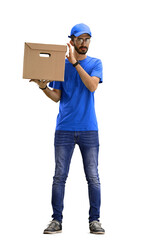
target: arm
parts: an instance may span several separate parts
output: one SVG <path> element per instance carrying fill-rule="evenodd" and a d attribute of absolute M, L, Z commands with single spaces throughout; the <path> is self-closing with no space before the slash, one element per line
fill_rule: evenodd
<path fill-rule="evenodd" d="M 30 82 L 34 82 L 38 84 L 39 86 L 43 91 L 47 97 L 48 97 L 55 102 L 58 102 L 60 100 L 61 96 L 61 90 L 55 89 L 52 90 L 47 87 L 47 83 L 50 82 L 45 80 L 31 79 Z"/>
<path fill-rule="evenodd" d="M 77 72 L 78 72 L 81 79 L 85 86 L 92 92 L 93 92 L 97 89 L 98 85 L 100 79 L 99 78 L 95 76 L 91 76 L 78 64 L 76 67 Z M 69 56 L 66 56 L 69 61 L 69 62 L 73 64 L 77 62 L 77 61 L 74 56 L 72 50 L 71 46 L 69 43 L 67 44 L 69 48 Z"/>
<path fill-rule="evenodd" d="M 78 64 L 76 67 L 77 72 L 78 72 L 81 79 L 85 86 L 92 92 L 93 92 L 97 89 L 99 82 L 100 79 L 98 77 L 92 76 L 92 77 Z"/>
<path fill-rule="evenodd" d="M 52 100 L 55 102 L 58 102 L 61 98 L 61 90 L 56 89 L 50 90 L 48 87 L 44 90 L 43 91 L 46 95 L 47 96 Z"/>

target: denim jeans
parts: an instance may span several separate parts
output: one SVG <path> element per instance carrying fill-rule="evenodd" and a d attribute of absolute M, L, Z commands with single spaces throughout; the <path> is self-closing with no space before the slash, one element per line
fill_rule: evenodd
<path fill-rule="evenodd" d="M 52 218 L 61 222 L 62 222 L 63 217 L 62 213 L 63 209 L 63 204 L 65 188 L 65 185 L 69 170 L 71 160 L 75 145 L 77 143 L 80 149 L 83 161 L 84 170 L 86 178 L 88 185 L 88 190 L 90 206 L 89 213 L 89 222 L 99 219 L 100 215 L 100 201 L 101 203 L 100 184 L 98 170 L 98 162 L 99 144 L 98 131 L 81 131 L 77 132 L 71 131 L 61 131 L 57 130 L 55 133 L 55 174 L 53 178 L 52 193 L 52 203 L 53 213 Z"/>

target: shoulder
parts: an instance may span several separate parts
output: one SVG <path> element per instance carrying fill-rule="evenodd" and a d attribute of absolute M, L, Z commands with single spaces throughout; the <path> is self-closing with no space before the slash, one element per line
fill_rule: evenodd
<path fill-rule="evenodd" d="M 87 56 L 87 61 L 92 64 L 102 64 L 102 63 L 101 59 L 93 57 Z"/>
<path fill-rule="evenodd" d="M 90 65 L 90 67 L 94 68 L 98 68 L 96 67 L 101 68 L 102 68 L 102 63 L 101 59 L 92 57 L 87 56 L 89 57 L 87 57 L 88 61 L 88 65 Z"/>

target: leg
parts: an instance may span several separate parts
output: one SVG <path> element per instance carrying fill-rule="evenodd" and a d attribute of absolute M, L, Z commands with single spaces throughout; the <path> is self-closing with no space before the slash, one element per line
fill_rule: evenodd
<path fill-rule="evenodd" d="M 58 132 L 55 135 L 55 165 L 56 163 L 55 170 L 55 174 L 53 179 L 52 192 L 52 200 L 53 216 L 52 214 L 53 219 L 57 220 L 60 222 L 62 222 L 63 201 L 64 199 L 65 185 L 69 170 L 70 163 L 74 148 L 74 144 L 70 141 L 72 139 L 69 135 L 69 133 L 67 134 L 63 134 L 63 131 Z M 69 141 L 68 136 L 70 139 L 70 140 Z"/>
<path fill-rule="evenodd" d="M 80 148 L 83 160 L 84 169 L 86 177 L 86 179 L 88 183 L 89 199 L 90 203 L 89 218 L 89 222 L 96 220 L 97 222 L 100 216 L 100 205 L 101 201 L 100 184 L 98 170 L 98 159 L 99 147 L 98 136 L 98 132 L 94 131 L 96 132 L 86 132 L 86 136 L 85 140 L 81 138 L 80 139 Z M 87 143 L 86 141 L 87 138 Z"/>

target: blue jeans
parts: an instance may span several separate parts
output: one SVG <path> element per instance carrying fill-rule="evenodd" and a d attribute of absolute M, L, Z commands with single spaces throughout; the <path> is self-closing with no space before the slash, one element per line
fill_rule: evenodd
<path fill-rule="evenodd" d="M 55 174 L 53 178 L 52 193 L 52 203 L 53 213 L 52 218 L 62 222 L 63 214 L 62 216 L 63 206 L 64 195 L 65 189 L 65 185 L 69 170 L 71 160 L 75 145 L 78 144 L 81 152 L 86 179 L 88 183 L 88 189 L 90 205 L 89 214 L 89 222 L 96 220 L 98 221 L 100 214 L 100 201 L 101 203 L 100 184 L 98 170 L 98 162 L 99 144 L 98 131 L 81 131 L 77 132 L 71 131 L 59 131 L 59 130 L 55 132 Z"/>

